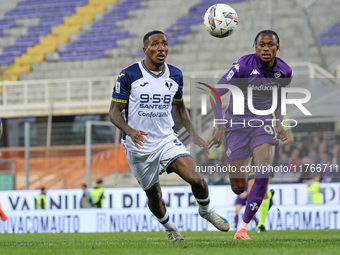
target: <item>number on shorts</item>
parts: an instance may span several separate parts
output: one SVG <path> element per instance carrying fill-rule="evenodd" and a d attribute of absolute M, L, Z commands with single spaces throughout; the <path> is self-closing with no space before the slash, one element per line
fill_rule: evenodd
<path fill-rule="evenodd" d="M 265 125 L 264 128 L 264 129 L 268 134 L 273 135 L 274 135 L 275 140 L 276 138 L 276 133 L 274 129 L 274 128 L 269 125 Z"/>

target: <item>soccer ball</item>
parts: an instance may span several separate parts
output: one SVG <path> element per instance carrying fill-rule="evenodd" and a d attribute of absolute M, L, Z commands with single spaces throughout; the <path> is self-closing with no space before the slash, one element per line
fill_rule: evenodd
<path fill-rule="evenodd" d="M 231 35 L 236 28 L 238 24 L 238 16 L 236 12 L 233 8 L 228 5 L 224 4 L 215 4 L 208 8 L 204 16 L 204 24 L 207 31 L 214 37 L 223 38 Z"/>

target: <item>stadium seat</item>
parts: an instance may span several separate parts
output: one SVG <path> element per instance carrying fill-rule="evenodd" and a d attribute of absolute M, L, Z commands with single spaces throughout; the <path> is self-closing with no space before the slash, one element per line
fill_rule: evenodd
<path fill-rule="evenodd" d="M 15 56 L 20 55 L 26 52 L 27 48 L 26 46 L 10 46 L 3 48 L 1 56 Z"/>
<path fill-rule="evenodd" d="M 32 27 L 28 28 L 27 32 L 27 36 L 40 36 L 45 35 L 51 33 L 51 27 L 49 26 L 34 26 L 36 27 Z"/>
<path fill-rule="evenodd" d="M 319 42 L 321 46 L 327 46 L 336 45 L 340 44 L 340 21 L 337 22 L 327 29 L 327 31 L 319 36 Z M 313 46 L 315 46 L 315 44 L 310 45 Z"/>
<path fill-rule="evenodd" d="M 0 29 L 6 29 L 11 28 L 16 26 L 16 24 L 14 20 L 0 20 Z"/>

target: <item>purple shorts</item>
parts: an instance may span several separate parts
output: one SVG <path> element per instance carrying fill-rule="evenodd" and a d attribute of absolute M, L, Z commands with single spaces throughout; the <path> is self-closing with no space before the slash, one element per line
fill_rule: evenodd
<path fill-rule="evenodd" d="M 249 127 L 227 131 L 226 132 L 226 139 L 225 143 L 226 155 L 227 162 L 245 159 L 252 156 L 252 152 L 254 148 L 262 144 L 268 143 L 273 145 L 277 147 L 279 146 L 279 142 L 276 138 L 275 128 L 269 125 L 266 125 L 262 127 Z"/>
<path fill-rule="evenodd" d="M 239 196 L 241 195 L 238 195 L 235 201 L 235 205 L 239 204 L 240 205 L 244 205 L 245 206 L 246 205 L 247 197 L 243 199 Z"/>

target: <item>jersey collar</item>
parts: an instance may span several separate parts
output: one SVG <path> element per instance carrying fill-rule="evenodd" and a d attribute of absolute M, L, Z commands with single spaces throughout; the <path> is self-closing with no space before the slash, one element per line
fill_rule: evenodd
<path fill-rule="evenodd" d="M 157 75 L 150 71 L 146 66 L 145 66 L 144 59 L 141 63 L 144 69 L 152 76 L 156 78 L 158 78 L 162 76 L 165 72 L 166 68 L 166 66 L 165 63 L 162 71 L 162 72 Z"/>

